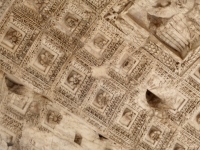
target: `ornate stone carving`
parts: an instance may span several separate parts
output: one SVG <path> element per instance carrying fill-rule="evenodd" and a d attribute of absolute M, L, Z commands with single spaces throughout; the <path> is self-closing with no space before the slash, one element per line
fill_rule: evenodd
<path fill-rule="evenodd" d="M 122 67 L 125 71 L 126 72 L 128 72 L 136 62 L 135 60 L 131 60 L 131 58 L 128 58 L 123 62 Z"/>
<path fill-rule="evenodd" d="M 102 90 L 100 90 L 97 94 L 95 99 L 93 103 L 93 105 L 100 109 L 104 109 L 109 102 L 111 97 L 110 96 L 108 93 Z"/>
<path fill-rule="evenodd" d="M 123 113 L 122 116 L 119 121 L 121 124 L 127 127 L 130 125 L 133 120 L 134 115 L 135 115 L 132 111 L 127 108 L 126 108 Z"/>
<path fill-rule="evenodd" d="M 200 68 L 198 67 L 194 74 L 196 77 L 200 79 Z"/>
<path fill-rule="evenodd" d="M 52 62 L 53 57 L 54 59 L 54 54 L 53 56 L 50 52 L 43 50 L 39 55 L 38 59 L 40 64 L 45 67 L 50 66 Z"/>
<path fill-rule="evenodd" d="M 19 45 L 23 38 L 23 34 L 17 30 L 11 27 L 10 27 L 5 34 L 3 38 L 1 43 L 6 47 L 8 47 L 12 50 L 14 51 Z"/>
<path fill-rule="evenodd" d="M 49 111 L 47 115 L 47 119 L 48 123 L 55 125 L 60 123 L 62 119 L 62 115 L 59 113 L 55 111 Z"/>
<path fill-rule="evenodd" d="M 39 11 L 42 11 L 47 5 L 50 1 L 51 0 L 35 0 L 34 2 L 37 7 Z"/>
<path fill-rule="evenodd" d="M 44 11 L 45 7 L 47 7 L 47 6 L 50 2 L 50 0 L 25 0 L 24 4 L 25 2 L 25 6 L 26 5 L 32 9 L 36 11 L 42 13 L 40 12 Z"/>
<path fill-rule="evenodd" d="M 33 62 L 34 67 L 38 69 L 39 70 L 40 70 L 45 73 L 50 69 L 50 67 L 54 61 L 56 56 L 55 53 L 53 56 L 52 52 L 48 51 L 44 49 L 42 49 L 39 53 L 34 63 Z"/>
<path fill-rule="evenodd" d="M 55 42 L 53 45 L 52 41 L 53 42 L 50 36 L 47 36 L 45 35 L 39 38 L 42 38 L 32 47 L 31 51 L 29 51 L 30 54 L 31 55 L 26 57 L 26 61 L 22 63 L 27 71 L 28 72 L 34 76 L 34 77 L 41 80 L 47 84 L 52 84 L 55 79 L 56 76 L 61 68 L 63 64 L 66 60 L 70 54 L 67 52 L 66 54 L 64 51 L 63 52 L 59 46 L 55 46 Z M 38 79 L 38 81 L 37 83 L 41 82 Z M 29 80 L 34 80 L 34 78 L 33 78 Z M 40 87 L 41 86 L 37 87 L 40 88 Z M 42 60 L 41 58 L 42 56 Z M 48 67 L 47 65 L 48 63 Z"/>
<path fill-rule="evenodd" d="M 73 17 L 74 16 L 67 15 L 69 16 L 66 16 L 65 20 L 66 26 L 68 26 L 70 28 L 75 28 L 77 25 L 79 20 L 78 19 Z"/>
<path fill-rule="evenodd" d="M 67 78 L 65 82 L 66 85 L 71 86 L 69 87 L 73 89 L 71 90 L 73 90 L 78 87 L 81 83 L 83 79 L 83 76 L 75 71 L 73 69 Z"/>
<path fill-rule="evenodd" d="M 200 45 L 199 39 L 200 31 L 200 1 L 194 0 L 83 0 L 0 0 L 0 149 L 23 149 L 27 150 L 44 149 L 94 149 L 101 150 L 105 149 L 142 150 L 163 150 L 174 149 L 195 150 L 200 148 L 200 109 L 200 73 L 199 69 Z"/>
<path fill-rule="evenodd" d="M 11 48 L 12 48 L 18 44 L 19 44 L 22 39 L 22 34 L 14 29 L 12 28 L 10 28 L 7 32 L 3 39 L 3 43 L 10 47 Z"/>
<path fill-rule="evenodd" d="M 106 38 L 99 34 L 99 35 L 96 36 L 93 41 L 94 45 L 95 46 L 99 49 L 103 49 L 106 45 L 108 42 L 108 40 Z"/>
<path fill-rule="evenodd" d="M 30 112 L 34 113 L 35 114 L 39 114 L 40 112 L 41 107 L 39 102 L 35 101 L 31 102 L 31 103 L 29 107 Z"/>
<path fill-rule="evenodd" d="M 160 138 L 161 132 L 162 131 L 156 130 L 151 130 L 149 133 L 149 137 L 154 141 L 156 141 Z"/>
<path fill-rule="evenodd" d="M 13 105 L 14 105 L 20 108 L 20 109 L 24 109 L 25 106 L 27 102 L 27 97 L 19 95 L 16 95 L 14 100 Z"/>

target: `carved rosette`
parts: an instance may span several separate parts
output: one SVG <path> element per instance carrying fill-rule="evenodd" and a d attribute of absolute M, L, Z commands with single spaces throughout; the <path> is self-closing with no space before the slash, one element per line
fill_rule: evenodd
<path fill-rule="evenodd" d="M 62 115 L 60 113 L 53 111 L 49 111 L 47 115 L 47 121 L 49 124 L 56 125 L 60 123 L 62 119 Z"/>

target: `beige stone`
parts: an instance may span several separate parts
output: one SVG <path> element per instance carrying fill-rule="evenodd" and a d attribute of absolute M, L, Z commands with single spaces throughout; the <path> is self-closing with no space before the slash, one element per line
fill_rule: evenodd
<path fill-rule="evenodd" d="M 0 0 L 0 150 L 137 150 L 200 150 L 200 43 L 200 0 L 195 0 Z"/>

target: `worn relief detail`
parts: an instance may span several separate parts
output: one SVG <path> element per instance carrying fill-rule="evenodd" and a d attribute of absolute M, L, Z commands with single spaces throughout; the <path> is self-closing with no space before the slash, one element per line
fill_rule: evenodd
<path fill-rule="evenodd" d="M 49 110 L 46 116 L 46 119 L 47 123 L 50 127 L 54 127 L 59 124 L 60 124 L 60 123 L 62 120 L 62 116 L 59 112 L 55 111 Z"/>
<path fill-rule="evenodd" d="M 12 102 L 11 100 L 10 106 L 19 111 L 23 113 L 25 113 L 25 111 L 29 108 L 27 108 L 29 105 L 31 101 L 31 98 L 23 96 L 24 95 L 20 95 L 12 94 L 10 98 L 12 98 Z"/>
<path fill-rule="evenodd" d="M 127 108 L 126 108 L 123 113 L 119 121 L 121 125 L 128 127 L 129 127 L 134 119 L 134 118 L 136 114 L 131 110 Z"/>
<path fill-rule="evenodd" d="M 2 40 L 2 44 L 8 47 L 9 47 L 9 48 L 14 50 L 15 49 L 18 44 L 19 46 L 19 44 L 22 40 L 22 33 L 21 33 L 15 29 L 14 30 L 11 26 L 6 33 Z"/>
<path fill-rule="evenodd" d="M 150 139 L 154 142 L 158 140 L 159 140 L 161 133 L 162 132 L 156 129 L 152 129 L 150 130 L 148 135 Z"/>
<path fill-rule="evenodd" d="M 109 37 L 106 37 L 108 36 L 101 34 L 103 33 L 96 33 L 96 35 L 93 35 L 92 40 L 89 41 L 86 47 L 86 50 L 92 55 L 97 58 L 101 58 L 103 56 L 103 52 L 104 52 L 106 47 L 108 46 L 109 42 L 110 42 Z"/>
<path fill-rule="evenodd" d="M 101 110 L 105 109 L 106 105 L 108 105 L 109 102 L 111 97 L 108 93 L 102 90 L 99 90 L 96 95 L 95 100 L 94 98 L 93 104 L 94 106 Z"/>
<path fill-rule="evenodd" d="M 76 72 L 74 71 L 72 71 L 67 78 L 65 84 L 68 85 L 73 89 L 77 87 L 80 83 L 82 79 L 82 76 Z"/>
<path fill-rule="evenodd" d="M 196 121 L 199 125 L 200 123 L 200 115 L 199 113 L 196 117 Z"/>
<path fill-rule="evenodd" d="M 50 0 L 26 0 L 25 3 L 26 4 L 33 9 L 39 12 L 43 11 L 43 10 L 50 2 Z"/>
<path fill-rule="evenodd" d="M 200 2 L 196 0 L 0 0 L 0 150 L 199 150 L 200 146 L 200 11 Z"/>
<path fill-rule="evenodd" d="M 10 48 L 11 49 L 15 49 L 18 44 L 19 46 L 19 44 L 22 39 L 22 34 L 18 31 L 15 29 L 11 27 L 10 27 L 5 34 L 3 38 L 1 43 L 6 46 Z"/>
<path fill-rule="evenodd" d="M 64 22 L 66 26 L 69 30 L 70 31 L 71 31 L 76 28 L 76 27 L 78 24 L 80 19 L 72 14 L 69 13 L 65 16 L 64 21 Z"/>
<path fill-rule="evenodd" d="M 44 72 L 47 72 L 47 70 L 51 65 L 53 62 L 55 58 L 55 56 L 50 52 L 44 49 L 42 49 L 39 53 L 37 57 L 35 63 L 34 61 L 33 66 L 40 70 Z"/>

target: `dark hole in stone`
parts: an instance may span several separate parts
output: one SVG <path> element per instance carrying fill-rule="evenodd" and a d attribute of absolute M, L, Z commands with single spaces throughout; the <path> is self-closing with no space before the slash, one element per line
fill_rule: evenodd
<path fill-rule="evenodd" d="M 9 147 L 12 147 L 13 145 L 13 143 L 7 143 L 8 148 Z"/>
<path fill-rule="evenodd" d="M 13 92 L 14 93 L 19 95 L 23 95 L 23 92 L 24 86 L 13 81 L 7 78 L 5 78 L 5 81 L 9 91 Z"/>
<path fill-rule="evenodd" d="M 20 85 L 6 77 L 5 80 L 7 87 L 10 89 L 17 85 Z"/>
<path fill-rule="evenodd" d="M 100 134 L 99 135 L 99 139 L 102 140 L 106 140 L 107 138 Z"/>
<path fill-rule="evenodd" d="M 160 98 L 155 95 L 155 94 L 148 90 L 146 92 L 146 98 L 147 102 L 151 107 L 158 108 L 160 103 L 162 102 Z"/>
<path fill-rule="evenodd" d="M 129 62 L 130 61 L 125 61 L 124 63 L 124 67 L 128 66 Z"/>
<path fill-rule="evenodd" d="M 75 136 L 74 142 L 78 144 L 79 145 L 81 145 L 82 141 L 82 136 L 81 135 L 77 133 Z"/>
<path fill-rule="evenodd" d="M 178 144 L 177 143 L 174 149 L 175 150 L 184 150 L 186 149 L 182 146 Z"/>

